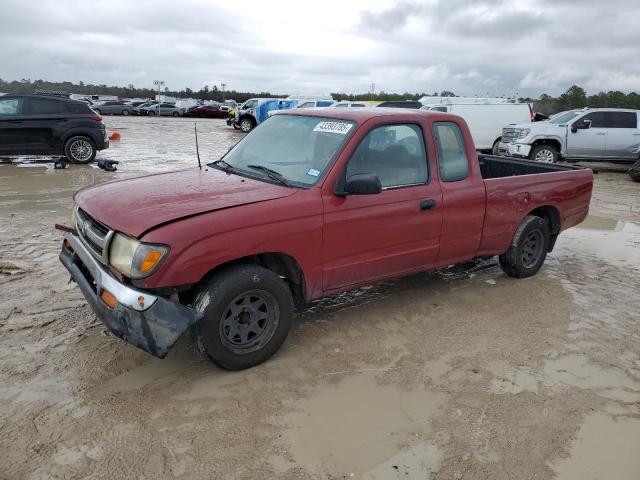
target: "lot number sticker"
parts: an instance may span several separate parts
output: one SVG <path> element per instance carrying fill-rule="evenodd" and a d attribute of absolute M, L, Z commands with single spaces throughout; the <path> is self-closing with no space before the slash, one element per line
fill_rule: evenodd
<path fill-rule="evenodd" d="M 345 135 L 349 132 L 353 125 L 352 123 L 339 122 L 323 121 L 316 126 L 313 131 L 317 132 L 334 133 Z"/>

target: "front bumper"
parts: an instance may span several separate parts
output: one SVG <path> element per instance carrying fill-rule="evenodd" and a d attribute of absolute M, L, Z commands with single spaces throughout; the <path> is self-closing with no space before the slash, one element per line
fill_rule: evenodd
<path fill-rule="evenodd" d="M 158 296 L 130 288 L 114 278 L 95 258 L 84 245 L 78 236 L 67 231 L 64 235 L 67 244 L 63 243 L 60 259 L 80 288 L 85 298 L 96 314 L 109 330 L 117 336 L 159 358 L 164 358 L 183 333 L 192 325 L 201 319 L 203 315 L 192 309 Z M 103 290 L 110 292 L 118 302 L 113 310 L 99 298 Z"/>
<path fill-rule="evenodd" d="M 502 155 L 528 158 L 531 149 L 531 145 L 526 144 L 514 143 L 510 143 L 500 142 L 498 148 L 500 154 Z"/>

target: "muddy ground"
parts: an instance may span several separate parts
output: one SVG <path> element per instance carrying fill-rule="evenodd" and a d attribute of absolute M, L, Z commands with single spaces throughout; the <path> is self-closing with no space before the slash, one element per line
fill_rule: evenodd
<path fill-rule="evenodd" d="M 69 218 L 73 190 L 116 176 L 184 167 L 195 161 L 190 122 L 183 119 L 107 118 L 108 126 L 122 132 L 122 141 L 98 156 L 122 161 L 115 175 L 85 165 L 57 171 L 48 166 L 0 166 L 0 479 L 88 478 L 335 479 L 639 479 L 640 469 L 640 187 L 623 174 L 611 172 L 596 174 L 591 216 L 582 226 L 564 232 L 539 275 L 523 281 L 505 277 L 494 260 L 406 278 L 318 301 L 304 309 L 282 350 L 269 362 L 244 372 L 226 373 L 198 355 L 186 337 L 164 361 L 156 359 L 110 335 L 95 318 L 57 259 L 60 236 L 51 226 Z M 202 157 L 212 161 L 241 137 L 219 121 L 198 121 Z"/>

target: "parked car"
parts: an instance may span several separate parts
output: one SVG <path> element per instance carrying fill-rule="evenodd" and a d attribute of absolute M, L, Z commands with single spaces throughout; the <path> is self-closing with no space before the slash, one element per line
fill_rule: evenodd
<path fill-rule="evenodd" d="M 137 115 L 146 115 L 147 113 L 146 108 L 155 105 L 160 102 L 153 101 L 149 101 L 141 104 L 136 107 L 135 106 L 134 113 Z"/>
<path fill-rule="evenodd" d="M 504 129 L 499 149 L 502 154 L 530 159 L 542 162 L 552 163 L 562 160 L 574 161 L 597 160 L 636 162 L 640 157 L 640 131 L 637 110 L 601 108 L 597 109 L 587 108 L 565 112 L 561 115 L 555 116 L 544 122 L 520 124 Z"/>
<path fill-rule="evenodd" d="M 184 114 L 184 116 L 192 117 L 207 118 L 228 118 L 228 107 L 225 111 L 217 105 L 200 105 L 189 108 Z"/>
<path fill-rule="evenodd" d="M 592 170 L 477 154 L 468 126 L 460 116 L 411 110 L 330 108 L 319 110 L 292 109 L 274 116 L 243 139 L 221 159 L 203 167 L 110 182 L 78 191 L 72 229 L 66 228 L 60 258 L 98 316 L 115 335 L 162 359 L 184 332 L 193 327 L 199 348 L 223 368 L 234 370 L 250 367 L 268 359 L 280 348 L 291 326 L 294 301 L 307 301 L 388 279 L 496 254 L 506 275 L 522 279 L 536 274 L 562 231 L 581 222 L 588 213 L 593 181 Z"/>
<path fill-rule="evenodd" d="M 284 100 L 275 98 L 251 98 L 235 109 L 235 115 L 232 124 L 236 129 L 239 128 L 242 132 L 247 133 L 268 118 L 269 111 L 278 109 L 278 102 Z"/>
<path fill-rule="evenodd" d="M 174 105 L 169 103 L 160 103 L 147 106 L 139 111 L 143 112 L 143 110 L 145 115 L 156 116 L 171 116 L 176 117 L 182 115 L 182 110 Z"/>
<path fill-rule="evenodd" d="M 128 105 L 132 106 L 134 110 L 144 104 L 149 102 L 143 101 L 130 101 L 132 102 L 127 102 Z"/>
<path fill-rule="evenodd" d="M 87 103 L 56 96 L 9 94 L 0 97 L 0 155 L 47 155 L 56 154 L 63 155 L 70 161 L 76 163 L 88 163 L 94 160 L 97 151 L 108 148 L 109 144 L 104 123 L 99 115 L 95 113 Z"/>
<path fill-rule="evenodd" d="M 124 102 L 118 101 L 103 101 L 92 104 L 92 109 L 97 113 L 101 115 L 129 115 L 134 113 L 134 107 Z"/>
<path fill-rule="evenodd" d="M 532 121 L 533 113 L 531 106 L 526 103 L 501 103 L 440 104 L 423 106 L 424 110 L 445 112 L 460 116 L 465 119 L 472 134 L 476 147 L 481 151 L 489 151 L 495 155 L 499 155 L 499 146 L 504 126 Z"/>
<path fill-rule="evenodd" d="M 317 99 L 315 100 L 297 100 L 297 104 L 295 108 L 320 108 L 332 106 L 336 102 L 329 99 Z"/>
<path fill-rule="evenodd" d="M 339 101 L 330 106 L 336 108 L 346 108 L 369 107 L 374 107 L 378 106 L 382 102 L 374 101 L 353 101 L 355 102 L 347 101 Z"/>

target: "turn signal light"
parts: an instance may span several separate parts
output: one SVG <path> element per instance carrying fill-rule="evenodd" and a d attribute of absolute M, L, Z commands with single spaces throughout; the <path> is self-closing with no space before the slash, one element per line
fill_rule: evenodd
<path fill-rule="evenodd" d="M 103 289 L 100 295 L 100 297 L 105 304 L 112 310 L 116 307 L 118 303 L 116 298 L 108 291 Z"/>
<path fill-rule="evenodd" d="M 163 255 L 163 252 L 155 250 L 153 250 L 146 253 L 141 264 L 140 269 L 140 273 L 145 273 L 151 271 L 156 265 Z"/>

